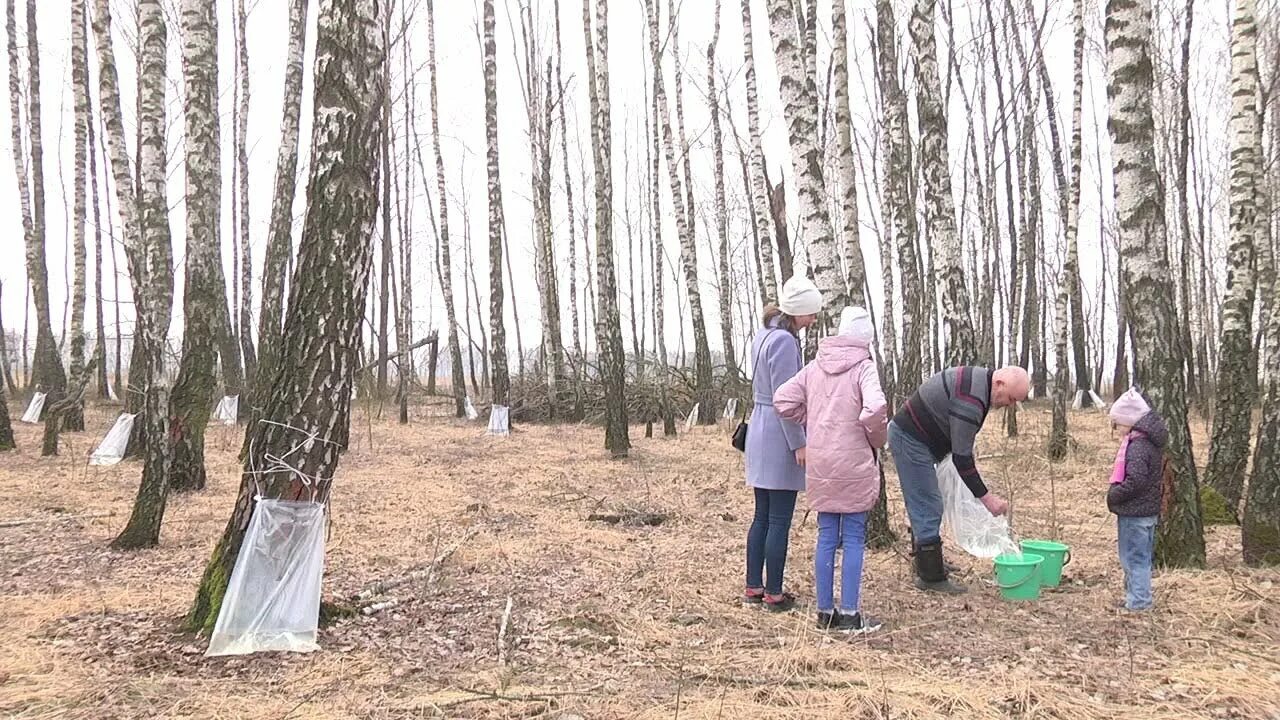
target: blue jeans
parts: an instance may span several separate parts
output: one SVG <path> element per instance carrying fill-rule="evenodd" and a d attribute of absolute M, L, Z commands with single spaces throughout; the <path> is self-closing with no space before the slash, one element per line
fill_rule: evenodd
<path fill-rule="evenodd" d="M 1145 610 L 1153 605 L 1151 582 L 1155 536 L 1155 530 L 1158 520 L 1158 516 L 1142 517 L 1118 516 L 1118 549 L 1120 562 L 1124 573 L 1125 607 L 1130 610 Z"/>
<path fill-rule="evenodd" d="M 818 535 L 815 559 L 815 578 L 818 612 L 831 612 L 834 608 L 834 580 L 835 558 L 837 548 L 842 549 L 840 611 L 851 615 L 859 610 L 860 588 L 864 555 L 866 525 L 868 517 L 868 512 L 843 514 L 818 512 Z"/>
<path fill-rule="evenodd" d="M 889 444 L 901 487 L 908 517 L 916 546 L 923 546 L 941 542 L 940 529 L 943 512 L 943 502 L 938 485 L 935 460 L 932 453 L 924 443 L 891 422 L 888 429 Z"/>
<path fill-rule="evenodd" d="M 763 587 L 768 595 L 780 595 L 783 590 L 783 577 L 788 547 L 789 533 L 797 498 L 797 492 L 788 490 L 771 490 L 755 488 L 755 513 L 747 538 L 747 553 L 746 586 L 751 589 Z M 767 582 L 763 581 L 766 568 L 768 576 Z"/>

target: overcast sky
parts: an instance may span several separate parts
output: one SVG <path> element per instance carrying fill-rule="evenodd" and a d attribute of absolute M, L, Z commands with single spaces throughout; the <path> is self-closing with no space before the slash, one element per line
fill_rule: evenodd
<path fill-rule="evenodd" d="M 482 300 L 488 295 L 484 115 L 478 27 L 479 0 L 436 0 L 441 134 L 449 185 L 456 268 L 461 268 L 462 198 L 467 197 Z M 629 339 L 626 210 L 638 224 L 645 183 L 644 119 L 647 113 L 648 49 L 643 0 L 610 0 L 610 65 L 613 118 L 614 205 L 625 336 Z M 55 333 L 60 334 L 69 275 L 69 213 L 73 178 L 69 47 L 70 25 L 67 3 L 38 3 L 48 219 L 48 260 Z M 518 306 L 526 348 L 538 339 L 537 291 L 533 275 L 527 122 L 520 88 L 518 2 L 497 2 L 501 168 Z M 284 0 L 248 0 L 251 101 L 248 128 L 251 236 L 256 304 L 275 170 L 288 24 Z M 706 94 L 706 49 L 712 35 L 713 0 L 682 0 L 678 49 L 684 59 L 686 122 L 693 149 L 703 301 L 713 348 L 720 346 L 711 253 L 713 161 Z M 1094 308 L 1101 264 L 1099 221 L 1111 208 L 1100 3 L 1088 2 L 1089 54 L 1086 79 L 1081 254 L 1085 293 Z M 1199 4 L 1193 83 L 1203 159 L 1218 186 L 1225 182 L 1228 59 L 1225 3 Z M 0 216 L 8 226 L 0 236 L 0 277 L 5 328 L 21 330 L 26 280 L 8 112 L 0 113 Z M 794 185 L 764 0 L 752 0 L 757 70 L 766 155 L 772 177 Z M 561 10 L 565 71 L 571 97 L 568 122 L 576 213 L 582 213 L 582 172 L 591 177 L 591 155 L 574 138 L 586 136 L 587 98 L 580 80 L 585 68 L 581 6 L 578 0 L 563 0 Z M 430 259 L 433 247 L 434 177 L 429 178 L 430 204 L 414 163 L 411 195 L 414 248 L 415 337 L 443 322 L 443 307 Z M 871 0 L 849 0 L 851 93 L 856 141 L 864 149 L 873 142 L 876 122 L 870 30 L 876 24 Z M 180 53 L 180 29 L 170 13 L 169 122 L 171 223 L 180 289 L 184 230 Z M 1043 36 L 1064 142 L 1070 142 L 1071 23 L 1069 2 L 1051 2 Z M 224 254 L 231 278 L 231 124 L 233 68 L 232 2 L 219 2 L 223 159 Z M 735 127 L 747 133 L 739 1 L 726 0 L 722 11 L 718 61 Z M 740 319 L 755 295 L 747 287 L 746 207 L 736 150 L 726 121 L 726 171 Z M 420 3 L 409 29 L 410 72 L 415 85 L 417 131 L 429 173 L 431 169 L 425 4 Z M 133 0 L 114 0 L 116 46 L 128 143 L 133 146 L 135 67 L 130 38 L 133 34 Z M 877 314 L 883 309 L 877 231 L 881 226 L 875 177 L 859 176 L 861 238 Z M 957 89 L 952 92 L 950 156 L 961 222 L 972 243 L 976 228 L 962 178 L 968 118 Z M 975 65 L 972 12 L 986 12 L 987 2 L 942 1 L 955 12 L 955 41 L 969 94 L 988 67 Z M 309 22 L 299 199 L 305 190 L 311 111 L 311 77 L 317 3 L 312 5 Z M 1046 238 L 1054 238 L 1058 226 L 1046 123 L 1040 124 Z M 553 163 L 555 233 L 562 278 L 567 268 L 567 230 L 559 155 Z M 114 322 L 115 274 L 125 304 L 131 295 L 123 263 L 115 269 L 109 252 L 103 251 L 108 335 Z M 679 349 L 679 326 L 689 315 L 677 306 L 677 285 L 668 268 L 666 280 L 668 347 Z M 819 0 L 819 75 L 825 78 L 830 55 L 830 0 Z M 664 238 L 668 262 L 677 263 L 679 251 L 664 170 Z M 542 47 L 553 52 L 551 0 L 533 0 Z M 1225 228 L 1225 190 L 1215 186 L 1212 227 Z M 898 28 L 904 61 L 909 56 L 906 35 L 909 3 L 899 2 Z M 636 284 L 637 306 L 647 306 L 651 283 Z M 404 106 L 398 103 L 394 119 L 403 149 Z M 300 235 L 303 203 L 295 203 L 295 243 Z M 174 334 L 181 332 L 181 300 L 175 297 Z M 97 107 L 97 56 L 91 48 L 91 69 Z M 946 29 L 939 14 L 939 51 L 946 53 Z M 399 94 L 403 75 L 397 54 L 393 83 Z M 19 3 L 19 43 L 25 45 L 25 16 Z M 667 53 L 667 86 L 670 94 L 675 70 Z M 120 305 L 130 333 L 131 305 Z M 1171 26 L 1182 21 L 1167 13 L 1159 16 Z M 1034 0 L 1038 15 L 1045 14 L 1045 0 Z M 864 152 L 860 167 L 872 168 L 872 159 Z M 92 301 L 85 326 L 94 327 Z M 988 101 L 995 118 L 993 87 Z"/>

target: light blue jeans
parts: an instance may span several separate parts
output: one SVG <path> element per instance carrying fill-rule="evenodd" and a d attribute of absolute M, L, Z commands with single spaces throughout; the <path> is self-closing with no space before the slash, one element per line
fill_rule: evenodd
<path fill-rule="evenodd" d="M 1125 607 L 1130 610 L 1144 610 L 1150 608 L 1153 603 L 1151 583 L 1156 528 L 1158 517 L 1136 517 L 1118 516 L 1118 550 L 1120 562 L 1124 573 Z"/>
<path fill-rule="evenodd" d="M 851 615 L 859 610 L 860 589 L 865 543 L 865 535 L 868 516 L 867 512 L 845 514 L 818 512 L 818 535 L 815 559 L 815 579 L 818 611 L 829 613 L 834 609 L 834 575 L 836 550 L 842 550 L 840 611 Z"/>
<path fill-rule="evenodd" d="M 928 446 L 891 421 L 888 430 L 889 444 L 901 487 L 915 543 L 918 547 L 940 542 L 940 529 L 943 512 L 943 501 L 938 485 L 935 460 Z"/>

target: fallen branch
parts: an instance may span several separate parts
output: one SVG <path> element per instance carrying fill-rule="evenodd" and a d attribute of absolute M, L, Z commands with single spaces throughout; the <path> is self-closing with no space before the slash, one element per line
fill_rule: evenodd
<path fill-rule="evenodd" d="M 587 697 L 595 695 L 598 687 L 585 691 L 567 691 L 540 693 L 534 693 L 522 695 L 506 695 L 498 693 L 464 688 L 461 692 L 469 693 L 473 696 L 433 705 L 437 710 L 475 702 L 497 701 L 506 702 L 537 702 L 548 703 L 559 698 L 574 697 Z"/>
<path fill-rule="evenodd" d="M 774 678 L 751 676 L 728 675 L 707 673 L 695 673 L 682 676 L 688 679 L 725 685 L 755 687 L 779 686 L 783 687 L 802 688 L 845 689 L 852 687 L 869 687 L 866 682 L 858 680 L 846 680 L 840 681 L 815 678 Z"/>
<path fill-rule="evenodd" d="M 587 516 L 587 520 L 601 522 L 612 525 L 621 524 L 633 526 L 659 526 L 666 522 L 668 518 L 665 514 L 629 511 L 621 514 L 607 514 L 593 513 Z"/>
<path fill-rule="evenodd" d="M 112 511 L 92 513 L 77 515 L 68 515 L 51 517 L 19 519 L 19 520 L 0 521 L 0 528 L 8 528 L 41 523 L 86 519 L 92 519 L 112 517 L 116 514 Z"/>
<path fill-rule="evenodd" d="M 409 584 L 418 580 L 425 580 L 428 585 L 433 580 L 440 566 L 449 559 L 456 550 L 478 533 L 478 529 L 472 528 L 461 538 L 435 558 L 426 567 L 411 571 L 405 575 L 376 583 L 358 594 L 355 599 L 359 601 L 368 600 L 384 594 L 388 591 Z"/>
<path fill-rule="evenodd" d="M 381 358 L 360 368 L 360 372 L 365 372 L 394 360 L 398 359 L 411 352 L 424 346 L 436 343 L 438 340 L 438 331 L 433 330 L 428 336 L 410 345 L 409 347 L 391 354 L 382 356 Z"/>
<path fill-rule="evenodd" d="M 360 613 L 366 616 L 371 616 L 382 611 L 399 605 L 400 601 L 393 598 L 391 600 L 371 604 L 362 608 Z"/>

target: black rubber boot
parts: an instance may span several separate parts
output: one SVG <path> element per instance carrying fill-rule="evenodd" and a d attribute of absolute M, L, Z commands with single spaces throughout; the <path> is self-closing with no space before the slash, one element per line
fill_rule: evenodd
<path fill-rule="evenodd" d="M 948 575 L 958 573 L 960 572 L 960 568 L 952 563 L 946 561 L 944 556 L 943 565 L 944 569 Z M 913 532 L 910 526 L 907 527 L 913 550 L 912 554 L 914 557 L 916 546 L 914 542 L 914 537 Z"/>
<path fill-rule="evenodd" d="M 941 542 L 915 547 L 915 565 L 916 577 L 915 584 L 917 588 L 925 591 L 956 595 L 967 592 L 967 587 L 950 581 L 943 559 Z"/>

